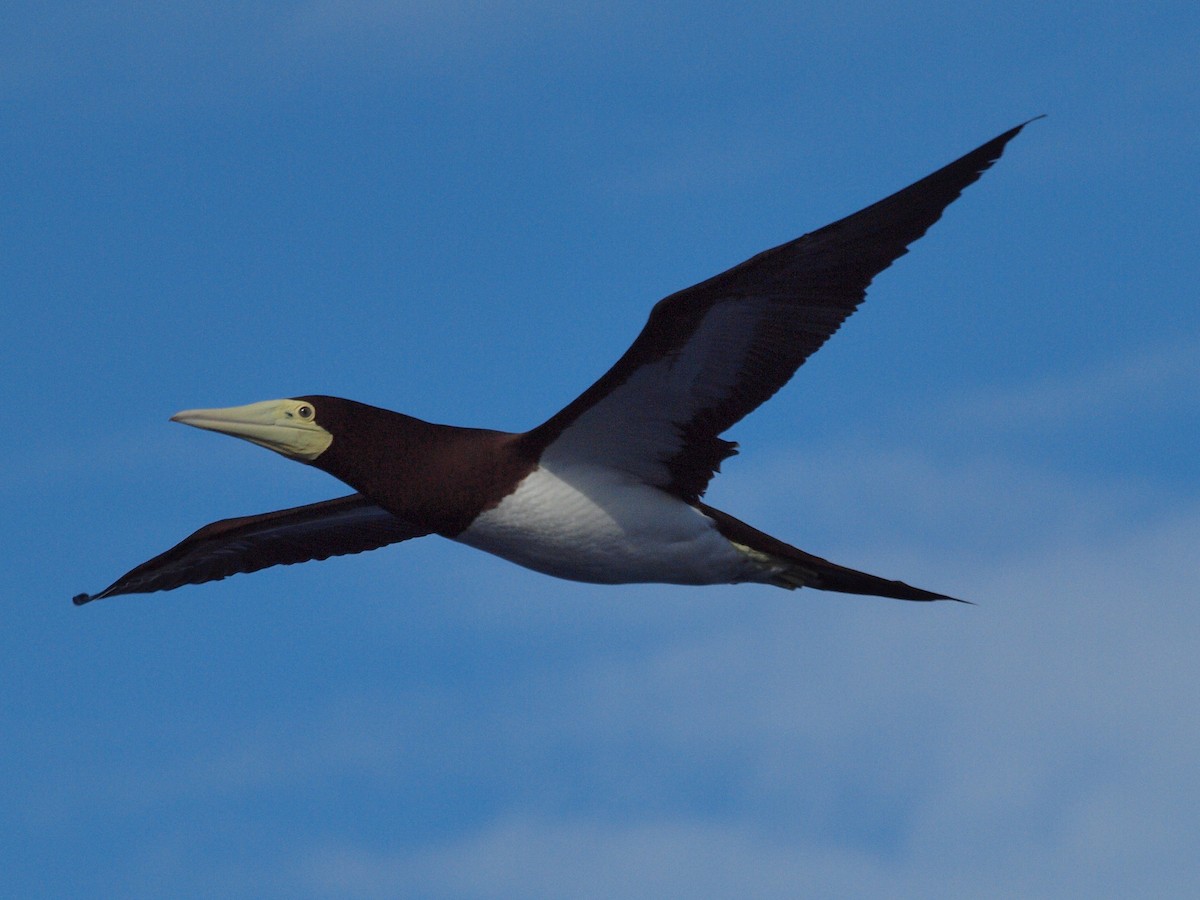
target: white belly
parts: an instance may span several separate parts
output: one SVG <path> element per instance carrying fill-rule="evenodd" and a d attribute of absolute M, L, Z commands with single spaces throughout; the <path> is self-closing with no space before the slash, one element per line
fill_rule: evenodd
<path fill-rule="evenodd" d="M 710 519 L 683 501 L 611 469 L 583 465 L 552 470 L 542 466 L 530 473 L 498 506 L 480 515 L 456 540 L 534 570 L 565 579 L 598 583 L 650 582 L 684 584 L 708 584 L 763 580 L 764 569 L 717 532 Z"/>

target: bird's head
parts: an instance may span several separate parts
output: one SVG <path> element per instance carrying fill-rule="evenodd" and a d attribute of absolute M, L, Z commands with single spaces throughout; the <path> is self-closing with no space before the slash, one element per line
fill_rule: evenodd
<path fill-rule="evenodd" d="M 467 430 L 447 428 L 364 403 L 331 396 L 313 395 L 265 401 L 230 408 L 185 410 L 171 417 L 173 421 L 240 438 L 327 472 L 396 514 L 413 513 L 412 497 L 425 498 L 429 503 L 414 513 L 431 522 L 446 502 L 439 491 L 421 493 L 422 486 L 435 469 L 450 482 L 461 480 L 462 472 L 451 469 L 461 455 L 454 454 L 455 436 Z M 456 518 L 447 528 L 461 524 Z"/>
<path fill-rule="evenodd" d="M 171 417 L 172 421 L 241 438 L 295 460 L 312 463 L 328 449 L 333 441 L 333 432 L 325 426 L 337 417 L 333 410 L 340 402 L 336 398 L 303 397 L 292 399 L 272 400 L 225 408 L 184 410 Z"/>

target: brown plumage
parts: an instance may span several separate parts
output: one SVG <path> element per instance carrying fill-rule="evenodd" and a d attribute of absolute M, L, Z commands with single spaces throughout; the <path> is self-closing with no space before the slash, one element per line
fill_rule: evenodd
<path fill-rule="evenodd" d="M 874 278 L 905 252 L 1000 155 L 1023 124 L 862 211 L 765 252 L 656 304 L 638 338 L 606 374 L 542 425 L 520 434 L 437 425 L 357 402 L 315 395 L 224 410 L 199 410 L 180 420 L 245 438 L 323 469 L 356 489 L 355 495 L 298 508 L 212 523 L 165 553 L 139 566 L 98 594 L 75 596 L 76 604 L 118 594 L 165 590 L 271 566 L 368 550 L 431 533 L 455 538 L 552 574 L 593 581 L 639 580 L 623 573 L 654 571 L 653 523 L 662 518 L 663 554 L 678 552 L 676 528 L 699 523 L 689 539 L 730 558 L 726 579 L 918 600 L 953 598 L 837 565 L 787 544 L 699 501 L 721 464 L 737 447 L 720 435 L 778 391 L 857 308 Z M 597 568 L 605 559 L 553 559 L 559 536 L 547 523 L 546 489 L 560 483 L 585 500 L 586 514 L 606 528 L 607 552 L 615 552 L 612 571 Z M 654 580 L 694 583 L 674 558 Z M 613 523 L 650 527 L 651 544 L 641 546 Z M 287 445 L 304 426 L 313 440 L 294 452 Z M 286 427 L 262 423 L 276 406 L 287 413 Z M 621 491 L 644 502 L 646 510 L 617 503 Z M 580 523 L 564 511 L 559 525 L 572 532 Z M 585 533 L 570 552 L 589 553 Z M 231 425 L 218 422 L 224 413 L 237 413 Z M 536 512 L 538 523 L 521 520 Z"/>

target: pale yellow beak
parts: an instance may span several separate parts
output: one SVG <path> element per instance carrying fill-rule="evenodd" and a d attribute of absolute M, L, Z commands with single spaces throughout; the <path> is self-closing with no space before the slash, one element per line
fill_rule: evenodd
<path fill-rule="evenodd" d="M 289 399 L 265 401 L 227 408 L 184 410 L 172 416 L 171 420 L 203 429 L 238 437 L 291 458 L 306 461 L 313 461 L 331 445 L 333 436 L 316 422 L 315 412 L 311 403 Z"/>

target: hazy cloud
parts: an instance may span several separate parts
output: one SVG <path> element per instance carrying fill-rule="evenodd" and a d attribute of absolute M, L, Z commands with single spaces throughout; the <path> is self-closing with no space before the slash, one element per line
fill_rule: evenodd
<path fill-rule="evenodd" d="M 263 734 L 231 736 L 211 760 L 157 780 L 199 791 L 252 792 L 268 781 L 300 786 L 314 779 L 364 778 L 401 799 L 431 777 L 449 795 L 480 781 L 497 800 L 477 826 L 387 849 L 308 836 L 297 855 L 252 873 L 279 895 L 371 897 L 413 892 L 433 897 L 774 896 L 1063 896 L 1183 895 L 1197 873 L 1189 837 L 1200 830 L 1192 770 L 1200 733 L 1193 694 L 1200 613 L 1195 601 L 1195 548 L 1200 540 L 1200 506 L 1176 516 L 1147 522 L 1103 538 L 1042 540 L 981 569 L 975 559 L 941 558 L 938 564 L 993 598 L 980 607 L 905 604 L 814 594 L 742 597 L 730 588 L 702 631 L 662 632 L 643 652 L 603 652 L 496 683 L 480 694 L 365 696 L 330 706 L 307 722 L 275 722 Z M 708 785 L 703 799 L 686 788 L 692 778 Z"/>

